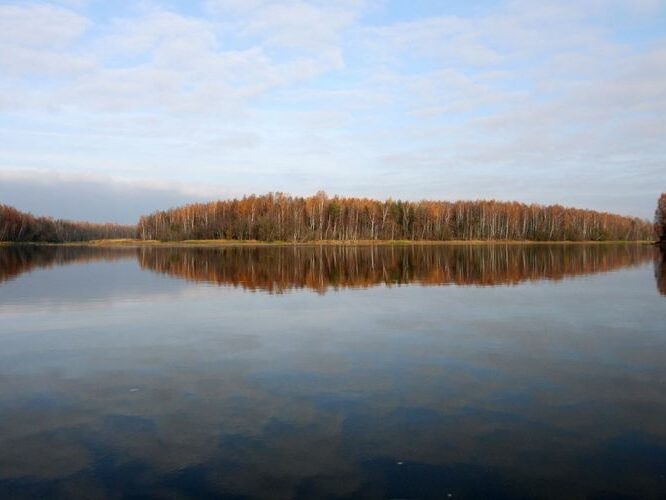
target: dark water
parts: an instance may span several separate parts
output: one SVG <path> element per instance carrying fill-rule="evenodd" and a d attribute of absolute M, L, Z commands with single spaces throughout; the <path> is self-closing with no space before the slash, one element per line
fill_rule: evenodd
<path fill-rule="evenodd" d="M 187 498 L 666 498 L 666 295 L 666 265 L 658 251 L 646 246 L 442 246 L 327 248 L 121 249 L 0 247 L 0 498 L 99 498 L 144 497 Z"/>

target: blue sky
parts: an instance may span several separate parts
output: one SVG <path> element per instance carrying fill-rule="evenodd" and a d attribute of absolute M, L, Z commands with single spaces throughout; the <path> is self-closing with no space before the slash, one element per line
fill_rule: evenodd
<path fill-rule="evenodd" d="M 505 199 L 591 208 L 651 218 L 658 193 L 666 189 L 666 2 L 659 0 L 508 1 L 504 2 L 342 0 L 338 1 L 272 0 L 145 1 L 127 2 L 63 0 L 51 2 L 0 2 L 0 201 L 39 214 L 99 221 L 133 222 L 143 213 L 187 202 L 275 191 L 307 196 L 322 188 L 330 194 L 409 199 Z"/>

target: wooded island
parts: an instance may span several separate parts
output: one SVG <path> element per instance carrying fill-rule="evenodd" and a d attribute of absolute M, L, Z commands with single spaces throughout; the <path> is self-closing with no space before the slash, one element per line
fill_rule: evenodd
<path fill-rule="evenodd" d="M 146 241 L 219 240 L 270 242 L 353 241 L 585 241 L 644 241 L 666 237 L 666 193 L 661 195 L 654 224 L 639 218 L 555 205 L 543 205 L 481 200 L 477 201 L 408 201 L 329 196 L 320 192 L 311 197 L 297 197 L 275 192 L 260 196 L 252 195 L 237 199 L 191 204 L 142 216 L 136 226 L 71 222 L 26 214 L 8 206 L 0 205 L 0 241 L 27 242 L 69 242 L 119 238 L 135 238 Z"/>

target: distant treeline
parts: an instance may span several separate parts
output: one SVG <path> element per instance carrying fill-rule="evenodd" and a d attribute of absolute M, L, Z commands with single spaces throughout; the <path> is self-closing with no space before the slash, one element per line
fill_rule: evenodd
<path fill-rule="evenodd" d="M 512 202 L 484 201 L 381 201 L 364 198 L 329 197 L 322 191 L 311 197 L 295 197 L 277 193 L 202 204 L 191 204 L 141 217 L 138 226 L 138 237 L 142 239 L 173 240 L 196 239 L 220 239 L 268 241 L 357 240 L 508 240 L 563 241 L 646 240 L 654 237 L 654 226 L 645 220 L 589 210 Z"/>
<path fill-rule="evenodd" d="M 77 222 L 55 219 L 48 217 L 36 217 L 31 214 L 19 211 L 12 207 L 0 204 L 0 241 L 27 242 L 69 242 L 86 241 L 98 239 L 127 238 L 134 238 L 136 234 L 136 226 L 132 226 L 113 224 L 98 224 L 83 222 Z"/>

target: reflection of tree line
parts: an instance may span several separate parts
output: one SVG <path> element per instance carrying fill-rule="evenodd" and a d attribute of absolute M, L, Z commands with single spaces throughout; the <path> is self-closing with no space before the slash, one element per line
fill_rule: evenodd
<path fill-rule="evenodd" d="M 655 258 L 655 276 L 657 283 L 657 287 L 659 291 L 662 295 L 666 295 L 666 247 L 662 245 L 660 249 L 660 256 Z"/>
<path fill-rule="evenodd" d="M 269 249 L 263 248 L 233 247 L 218 249 L 184 249 L 144 248 L 139 251 L 139 261 L 142 268 L 190 280 L 237 286 L 253 290 L 264 290 L 278 293 L 293 288 L 308 288 L 323 293 L 329 288 L 367 287 L 379 284 L 404 284 L 414 282 L 423 284 L 492 285 L 520 283 L 527 280 L 560 279 L 564 277 L 604 272 L 643 263 L 652 259 L 652 250 L 647 247 L 632 245 L 517 246 L 513 245 L 431 246 L 411 246 L 341 247 L 281 247 Z"/>
<path fill-rule="evenodd" d="M 142 269 L 187 279 L 279 293 L 290 289 L 307 288 L 323 293 L 330 288 L 367 287 L 383 284 L 398 284 L 417 283 L 426 284 L 489 285 L 516 284 L 524 281 L 545 279 L 556 280 L 571 276 L 600 273 L 641 264 L 653 259 L 654 253 L 650 247 L 638 245 L 554 245 L 550 246 L 490 245 L 435 246 L 417 245 L 413 246 L 348 246 L 183 248 L 119 248 L 12 246 L 0 248 L 0 283 L 35 269 L 80 262 L 137 258 Z M 666 295 L 666 265 L 663 251 L 654 263 L 660 292 Z"/>
<path fill-rule="evenodd" d="M 0 248 L 0 283 L 14 278 L 21 274 L 41 268 L 46 268 L 73 263 L 82 263 L 103 260 L 109 261 L 134 257 L 135 251 L 131 249 L 120 249 L 85 247 L 70 247 L 20 245 L 22 246 L 9 246 Z"/>

